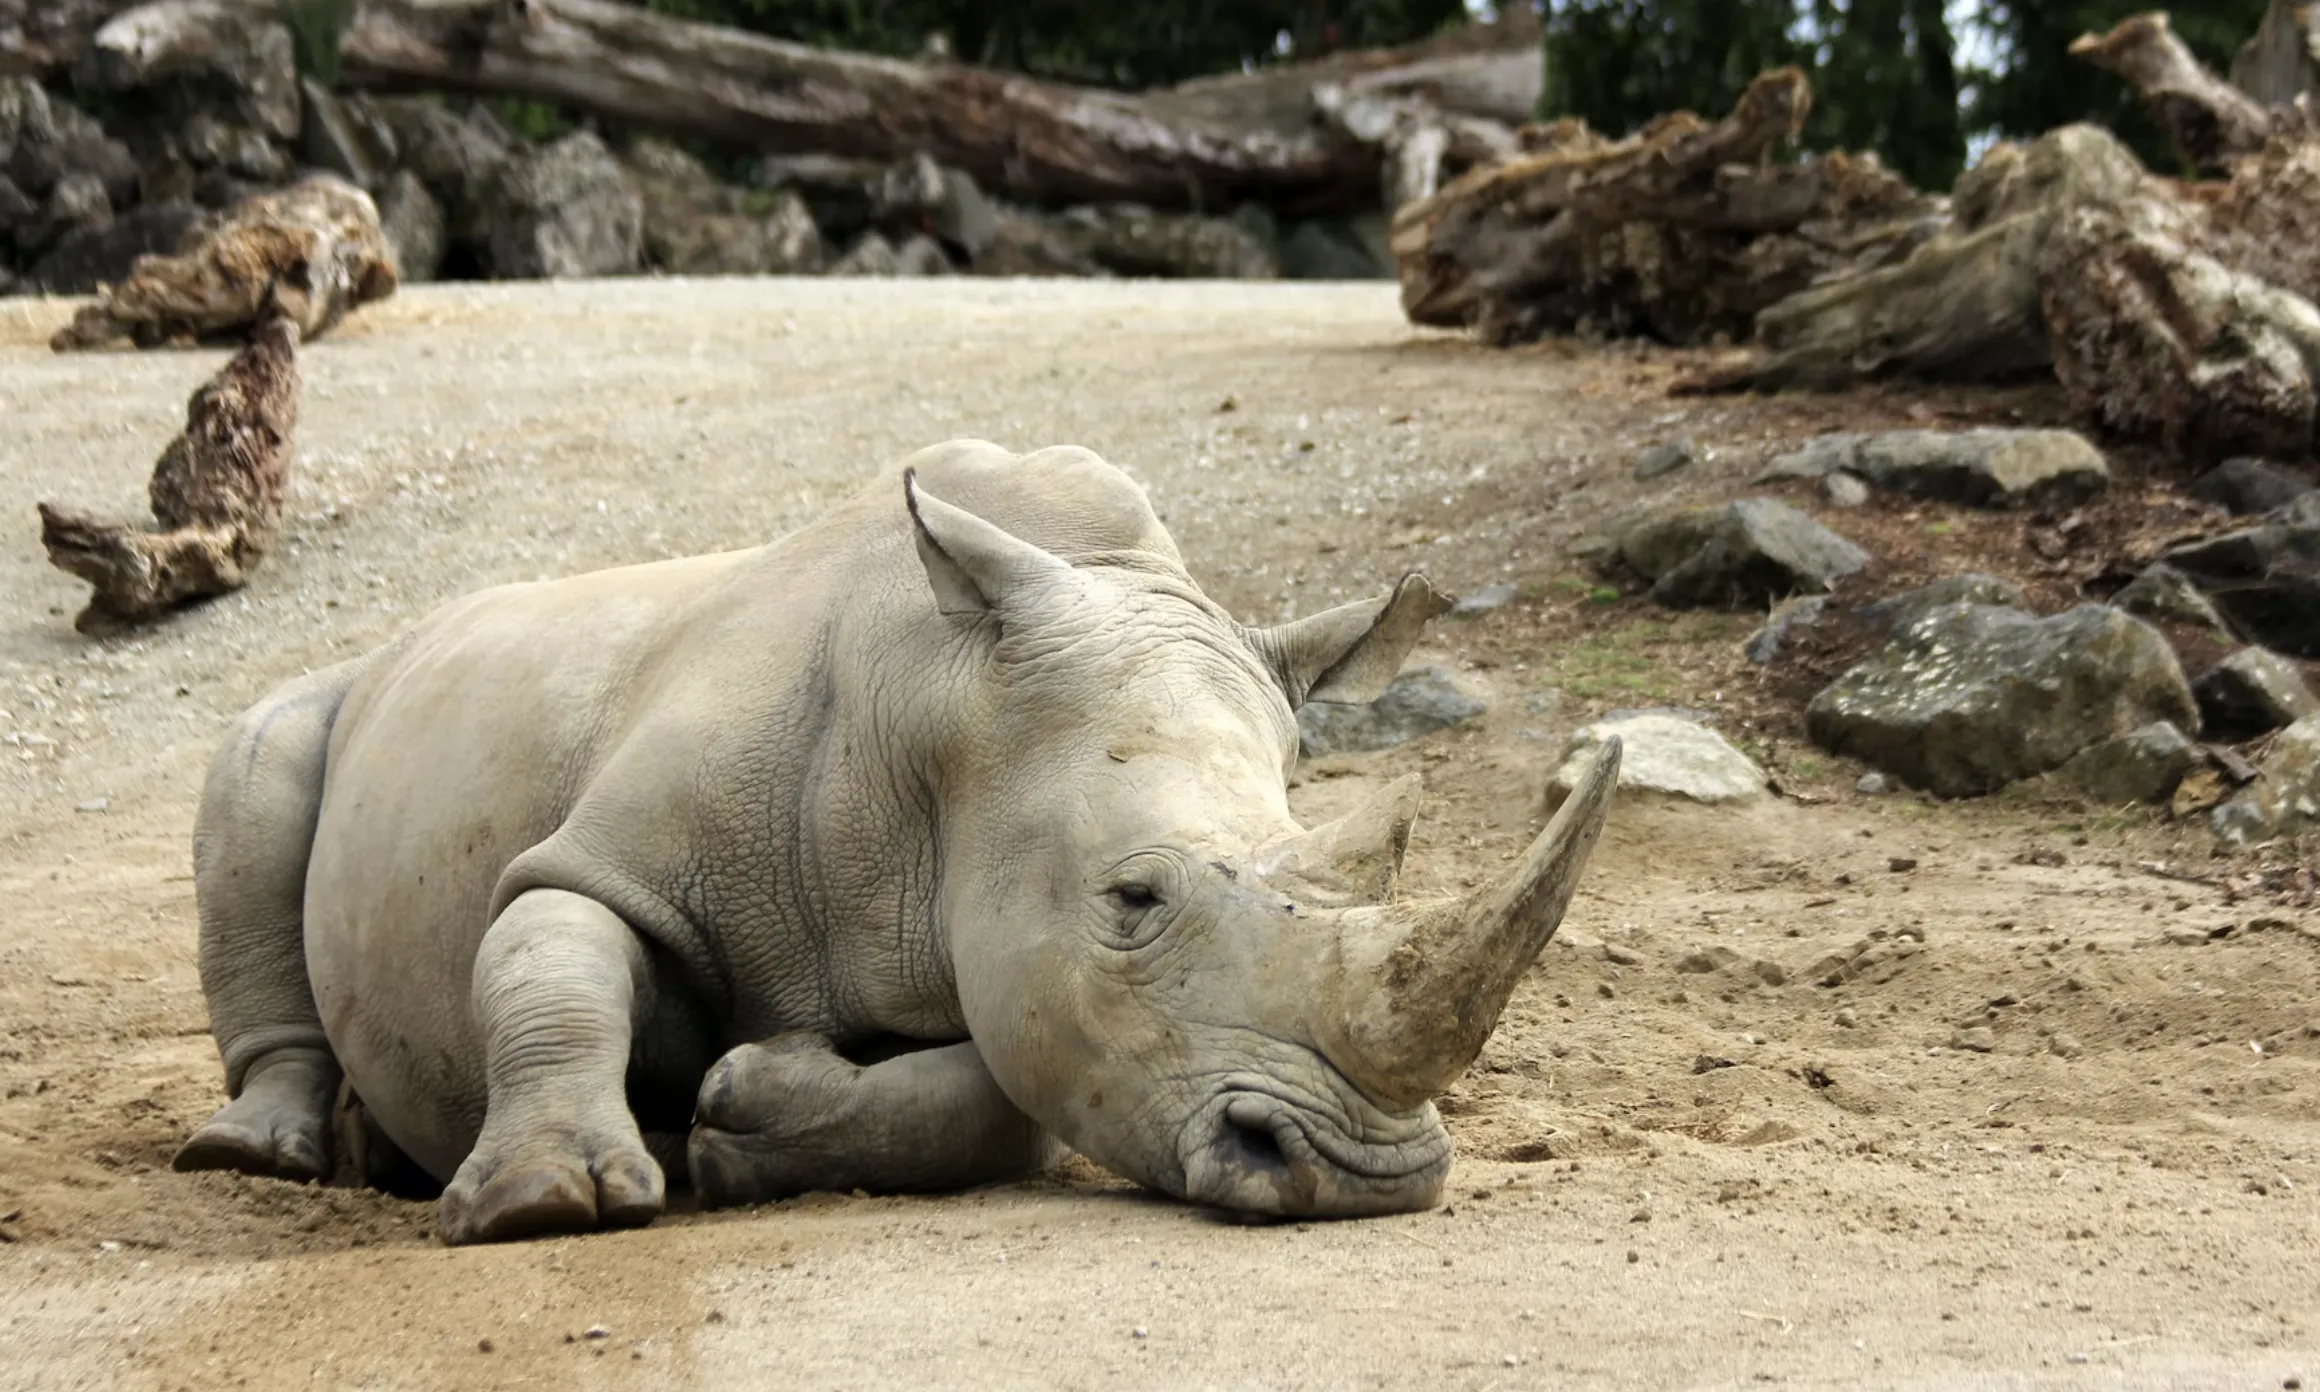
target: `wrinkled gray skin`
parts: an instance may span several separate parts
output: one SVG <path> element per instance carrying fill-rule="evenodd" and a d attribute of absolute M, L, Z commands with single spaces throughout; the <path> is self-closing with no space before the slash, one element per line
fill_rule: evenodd
<path fill-rule="evenodd" d="M 1417 802 L 1412 779 L 1337 824 L 1302 830 L 1284 801 L 1301 700 L 1372 698 L 1445 602 L 1414 576 L 1389 597 L 1269 630 L 1244 629 L 1198 591 L 1138 487 L 1090 453 L 953 442 L 787 539 L 753 550 L 489 590 L 447 605 L 387 649 L 286 685 L 243 717 L 208 777 L 194 841 L 204 983 L 233 1101 L 187 1141 L 178 1166 L 320 1177 L 346 1146 L 373 1175 L 397 1153 L 443 1182 L 440 1231 L 452 1243 L 650 1222 L 679 1149 L 707 1203 L 755 1201 L 814 1188 L 943 1189 L 1018 1175 L 1044 1164 L 1054 1137 L 1144 1185 L 1259 1215 L 1359 1215 L 1429 1207 L 1444 1186 L 1451 1146 L 1430 1099 L 1464 1070 L 1560 915 L 1604 811 L 1616 749 L 1508 882 L 1455 905 L 1387 903 Z M 332 1117 L 342 1077 L 359 1104 Z"/>

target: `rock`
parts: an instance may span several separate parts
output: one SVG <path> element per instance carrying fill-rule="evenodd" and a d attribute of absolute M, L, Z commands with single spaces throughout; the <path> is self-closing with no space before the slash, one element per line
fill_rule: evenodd
<path fill-rule="evenodd" d="M 18 92 L 19 130 L 14 149 L 10 152 L 5 172 L 27 197 L 44 201 L 61 180 L 73 175 L 92 177 L 103 187 L 110 205 L 124 208 L 136 199 L 141 176 L 136 159 L 122 142 L 109 138 L 96 120 L 67 101 L 40 92 L 36 85 Z"/>
<path fill-rule="evenodd" d="M 2111 598 L 2111 604 L 2125 612 L 2159 622 L 2186 624 L 2228 635 L 2229 629 L 2219 612 L 2186 574 L 2165 562 L 2154 562 Z"/>
<path fill-rule="evenodd" d="M 918 235 L 910 238 L 896 248 L 897 274 L 905 276 L 946 276 L 954 273 L 954 269 L 940 243 L 931 236 Z"/>
<path fill-rule="evenodd" d="M 2056 776 L 2099 804 L 2110 806 L 2144 805 L 2165 806 L 2199 759 L 2198 747 L 2170 722 L 2160 721 L 2085 747 L 2062 765 Z"/>
<path fill-rule="evenodd" d="M 2219 838 L 2233 845 L 2246 846 L 2301 832 L 2320 824 L 2320 716 L 2306 716 L 2287 727 L 2273 741 L 2259 767 L 2259 776 L 2210 812 L 2210 826 Z"/>
<path fill-rule="evenodd" d="M 1982 573 L 1967 573 L 1948 577 L 1863 607 L 1861 617 L 1885 632 L 1896 631 L 1937 608 L 1958 603 L 1989 605 L 2027 611 L 2029 605 L 2023 592 L 2009 581 Z"/>
<path fill-rule="evenodd" d="M 1744 654 L 1752 663 L 1769 664 L 1777 660 L 1789 639 L 1799 630 L 1812 626 L 1823 616 L 1829 601 L 1826 595 L 1812 595 L 1788 599 L 1775 606 L 1767 623 L 1748 639 L 1744 646 Z"/>
<path fill-rule="evenodd" d="M 9 178 L 34 199 L 45 194 L 58 175 L 53 152 L 58 135 L 50 97 L 35 79 L 27 76 L 0 76 L 0 160 Z"/>
<path fill-rule="evenodd" d="M 1794 594 L 1827 591 L 1835 579 L 1857 572 L 1868 562 L 1867 553 L 1783 502 L 1753 498 L 1718 508 L 1693 509 L 1643 523 L 1621 536 L 1621 555 L 1633 569 L 1653 581 L 1652 597 L 1673 607 L 1749 608 Z"/>
<path fill-rule="evenodd" d="M 1822 491 L 1825 498 L 1832 506 L 1849 509 L 1865 505 L 1871 495 L 1868 485 L 1856 475 L 1843 470 L 1834 470 L 1822 478 Z"/>
<path fill-rule="evenodd" d="M 1562 765 L 1549 777 L 1546 800 L 1549 811 L 1559 806 L 1588 767 L 1593 751 L 1612 735 L 1624 743 L 1617 788 L 1624 794 L 1654 794 L 1711 804 L 1751 800 L 1764 794 L 1769 784 L 1765 772 L 1715 732 L 1673 715 L 1645 712 L 1600 721 L 1578 729 L 1567 745 Z"/>
<path fill-rule="evenodd" d="M 294 170 L 289 154 L 258 130 L 221 121 L 207 112 L 198 112 L 182 125 L 177 139 L 185 155 L 197 169 L 220 170 L 233 177 L 263 184 L 285 182 Z"/>
<path fill-rule="evenodd" d="M 2237 632 L 2266 647 L 2297 657 L 2320 657 L 2320 493 L 2302 495 L 2257 525 L 2171 550 L 2164 560 L 2191 578 Z"/>
<path fill-rule="evenodd" d="M 1659 477 L 1698 462 L 1702 456 L 1697 442 L 1688 437 L 1651 446 L 1640 453 L 1633 466 L 1633 477 L 1640 481 Z"/>
<path fill-rule="evenodd" d="M 2062 1032 L 2057 1032 L 2049 1038 L 2047 1047 L 2049 1052 L 2058 1057 L 2065 1059 L 2077 1058 L 2083 1050 L 2082 1046 L 2075 1036 Z"/>
<path fill-rule="evenodd" d="M 1382 219 L 1364 218 L 1342 219 L 1311 219 L 1295 223 L 1279 240 L 1278 257 L 1281 276 L 1292 279 L 1337 281 L 1391 279 L 1395 276 L 1393 257 L 1385 245 Z"/>
<path fill-rule="evenodd" d="M 2296 663 L 2259 647 L 2247 647 L 2220 661 L 2193 685 L 2207 734 L 2226 741 L 2251 738 L 2288 725 L 2307 716 L 2320 714 L 2320 699 L 2314 696 Z"/>
<path fill-rule="evenodd" d="M 2189 486 L 2189 495 L 2221 507 L 2234 515 L 2254 515 L 2272 512 L 2314 489 L 2312 481 L 2258 459 L 2241 457 L 2226 460 Z"/>
<path fill-rule="evenodd" d="M 1448 671 L 1438 666 L 1426 666 L 1399 675 L 1375 701 L 1367 705 L 1308 702 L 1297 711 L 1302 751 L 1307 757 L 1383 750 L 1475 718 L 1487 711 L 1487 703 L 1457 685 Z"/>
<path fill-rule="evenodd" d="M 447 223 L 441 208 L 420 178 L 409 170 L 399 170 L 387 178 L 378 199 L 382 233 L 394 257 L 400 282 L 408 284 L 434 280 L 440 274 L 447 247 Z"/>
<path fill-rule="evenodd" d="M 1140 205 L 1120 204 L 1072 209 L 1047 222 L 1063 246 L 1080 257 L 1120 276 L 1215 279 L 1269 279 L 1278 277 L 1280 269 L 1276 254 L 1261 236 L 1236 219 L 1158 212 Z"/>
<path fill-rule="evenodd" d="M 308 165 L 334 172 L 367 191 L 382 193 L 400 153 L 391 124 L 374 105 L 360 96 L 340 96 L 310 78 L 302 78 L 303 116 L 300 134 L 300 153 Z"/>
<path fill-rule="evenodd" d="M 107 92 L 136 92 L 164 115 L 180 121 L 197 112 L 211 112 L 274 139 L 288 141 L 298 137 L 302 115 L 295 40 L 274 6 L 214 5 L 202 19 L 203 43 L 145 84 L 118 56 L 104 49 L 93 49 L 77 78 Z"/>
<path fill-rule="evenodd" d="M 2101 452 L 2075 431 L 1984 429 L 1957 432 L 1911 430 L 1872 434 L 1830 434 L 1808 442 L 1802 449 L 1776 460 L 1764 478 L 1821 478 L 1838 471 L 1852 473 L 1879 490 L 1988 508 L 2067 507 L 2083 503 L 2108 487 L 2108 469 Z"/>
<path fill-rule="evenodd" d="M 11 242 L 16 240 L 18 232 L 38 216 L 41 204 L 25 194 L 15 182 L 4 174 L 0 174 L 0 236 Z"/>
<path fill-rule="evenodd" d="M 641 267 L 643 210 L 640 197 L 609 150 L 593 132 L 578 131 L 542 148 L 509 160 L 500 169 L 484 202 L 490 222 L 489 265 L 493 277 L 507 279 L 574 277 L 629 274 Z"/>
<path fill-rule="evenodd" d="M 142 204 L 111 219 L 104 227 L 86 227 L 68 235 L 29 269 L 25 281 L 52 295 L 81 295 L 93 293 L 100 284 L 118 284 L 126 279 L 139 256 L 172 254 L 208 216 L 203 209 L 191 202 L 181 200 Z"/>
<path fill-rule="evenodd" d="M 970 263 L 996 239 L 1000 214 L 970 174 L 942 166 L 923 151 L 883 169 L 870 190 L 869 215 L 874 225 L 890 238 L 906 242 L 913 235 L 931 235 L 957 254 L 959 260 Z M 904 273 L 948 273 L 948 256 L 945 271 Z"/>
<path fill-rule="evenodd" d="M 782 274 L 810 272 L 820 268 L 823 256 L 822 238 L 802 197 L 793 190 L 745 190 L 722 184 L 691 155 L 663 141 L 642 138 L 631 145 L 627 155 L 628 166 L 645 202 L 644 250 L 653 266 L 681 275 Z"/>
<path fill-rule="evenodd" d="M 1516 601 L 1520 596 L 1520 587 L 1512 582 L 1503 582 L 1484 587 L 1459 598 L 1450 609 L 1450 617 L 1464 619 L 1477 618 L 1494 612 Z"/>
<path fill-rule="evenodd" d="M 113 213 L 112 205 L 101 180 L 91 174 L 69 173 L 54 184 L 48 198 L 35 219 L 18 228 L 18 244 L 26 253 L 36 253 L 78 231 L 100 231 L 110 223 Z"/>
<path fill-rule="evenodd" d="M 834 276 L 860 276 L 891 277 L 901 273 L 900 264 L 894 246 L 878 232 L 867 232 L 846 253 L 828 267 L 827 274 Z"/>
<path fill-rule="evenodd" d="M 1856 791 L 1868 796 L 1883 796 L 1891 791 L 1891 783 L 1884 774 L 1872 771 L 1862 775 L 1855 783 Z"/>
<path fill-rule="evenodd" d="M 1950 1039 L 1950 1047 L 1961 1050 L 1982 1053 L 1992 1053 L 1996 1046 L 1996 1035 L 1990 1026 L 1971 1026 L 1955 1029 Z"/>
<path fill-rule="evenodd" d="M 447 233 L 447 259 L 457 258 L 471 274 L 483 271 L 491 232 L 486 201 L 500 169 L 514 154 L 515 141 L 479 107 L 460 114 L 425 96 L 380 99 L 374 106 L 393 134 L 402 165 L 420 178 L 443 212 Z"/>
<path fill-rule="evenodd" d="M 2154 629 L 2112 608 L 2087 604 L 2043 620 L 2000 605 L 1954 604 L 1934 609 L 1900 628 L 1886 645 L 1819 693 L 1807 708 L 1807 732 L 1817 743 L 1943 796 L 1972 796 L 2058 768 L 2089 745 L 2163 720 L 2196 730 L 2197 707 L 2170 647 Z"/>

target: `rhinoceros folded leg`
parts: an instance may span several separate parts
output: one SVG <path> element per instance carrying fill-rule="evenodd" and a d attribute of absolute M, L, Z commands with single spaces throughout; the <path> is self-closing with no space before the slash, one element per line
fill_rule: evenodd
<path fill-rule="evenodd" d="M 651 967 L 645 945 L 620 917 L 592 900 L 560 890 L 536 889 L 518 896 L 496 919 L 478 948 L 471 1004 L 485 1045 L 487 1108 L 481 1135 L 440 1199 L 439 1230 L 444 1242 L 457 1244 L 648 1223 L 663 1210 L 664 1180 L 629 1109 L 624 1086 L 634 1032 L 650 1010 Z"/>
<path fill-rule="evenodd" d="M 792 1033 L 735 1048 L 710 1069 L 701 1088 L 687 1164 L 704 1207 L 763 1202 L 811 1191 L 925 1192 L 947 1190 L 1019 1177 L 1044 1167 L 1054 1150 L 1051 1141 L 1000 1091 L 972 1042 L 914 1051 L 866 1066 L 849 1062 L 820 1034 Z"/>
<path fill-rule="evenodd" d="M 202 984 L 232 1101 L 194 1132 L 174 1159 L 178 1170 L 225 1169 L 298 1180 L 323 1179 L 332 1169 L 328 1124 L 341 1070 L 324 1034 L 309 979 L 304 947 L 303 900 L 311 844 L 322 798 L 328 741 L 339 705 L 366 661 L 357 659 L 289 682 L 243 715 L 209 769 L 197 818 L 194 849 Z"/>

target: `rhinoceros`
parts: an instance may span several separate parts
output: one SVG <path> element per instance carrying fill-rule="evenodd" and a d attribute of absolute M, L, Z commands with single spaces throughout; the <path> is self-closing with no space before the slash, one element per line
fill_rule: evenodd
<path fill-rule="evenodd" d="M 1619 753 L 1612 743 L 1506 881 L 1446 902 L 1397 902 L 1392 893 L 1418 805 L 1416 778 L 1402 779 L 1341 820 L 1305 830 L 1286 805 L 1301 702 L 1373 700 L 1447 601 L 1415 574 L 1384 596 L 1271 628 L 1242 627 L 1196 586 L 1140 486 L 1090 452 L 955 442 L 919 453 L 851 502 L 766 547 L 485 590 L 449 603 L 382 650 L 284 684 L 238 720 L 206 778 L 194 838 L 201 974 L 231 1101 L 187 1140 L 176 1165 L 319 1178 L 352 1148 L 393 1156 L 441 1182 L 440 1236 L 454 1244 L 651 1222 L 680 1159 L 704 1204 L 750 1202 L 817 1189 L 942 1190 L 1025 1175 L 1066 1145 L 1144 1186 L 1247 1215 L 1353 1216 L 1431 1207 L 1445 1184 L 1452 1146 L 1432 1101 L 1465 1070 L 1562 916 L 1607 810 Z"/>

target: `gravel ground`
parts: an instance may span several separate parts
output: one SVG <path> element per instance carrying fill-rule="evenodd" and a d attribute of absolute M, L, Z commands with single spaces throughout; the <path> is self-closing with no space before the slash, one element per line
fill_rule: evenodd
<path fill-rule="evenodd" d="M 376 644 L 443 599 L 487 584 L 757 543 L 798 524 L 899 454 L 951 436 L 1091 446 L 1148 483 L 1198 577 L 1248 620 L 1306 613 L 1420 567 L 1452 590 L 1520 581 L 1526 602 L 1442 633 L 1426 655 L 1497 698 L 1485 721 L 1399 750 L 1310 764 L 1292 797 L 1313 818 L 1413 769 L 1436 796 L 1412 854 L 1419 891 L 1474 880 L 1527 840 L 1559 734 L 1598 699 L 1543 689 L 1610 638 L 1567 650 L 1570 545 L 1637 503 L 1731 497 L 1764 456 L 1813 428 L 1917 421 L 1899 397 L 1671 402 L 1667 355 L 1558 348 L 1495 354 L 1403 324 L 1390 287 L 1043 282 L 643 281 L 413 289 L 310 348 L 291 530 L 249 589 L 130 638 L 91 643 L 70 629 L 81 588 L 43 562 L 31 516 L 36 499 L 139 511 L 148 468 L 220 352 L 49 356 L 65 302 L 0 301 L 0 593 L 0 1388 L 557 1385 L 1409 1387 L 2291 1387 L 2320 1377 L 2312 1293 L 2320 1290 L 2320 951 L 2307 925 L 2136 868 L 2183 849 L 2151 826 L 2083 823 L 2035 808 L 1841 796 L 1721 811 L 1623 805 L 1560 939 L 1475 1071 L 1443 1104 L 1462 1150 L 1450 1207 L 1426 1216 L 1248 1228 L 1140 1195 L 1079 1161 L 1043 1180 L 936 1200 L 824 1196 L 753 1212 L 673 1215 L 647 1230 L 474 1251 L 436 1248 L 430 1204 L 167 1169 L 170 1150 L 222 1097 L 195 974 L 187 846 L 198 774 L 225 721 L 275 681 Z M 1740 709 L 1728 622 L 1681 629 L 1639 616 L 1647 677 L 1689 704 Z M 1707 446 L 1706 461 L 1643 486 L 1628 477 L 1635 450 L 1680 432 Z M 1811 984 L 1810 963 L 1879 942 L 1888 965 L 1835 992 Z M 1951 398 L 1952 409 L 2003 418 L 2012 398 Z"/>

